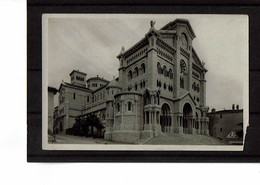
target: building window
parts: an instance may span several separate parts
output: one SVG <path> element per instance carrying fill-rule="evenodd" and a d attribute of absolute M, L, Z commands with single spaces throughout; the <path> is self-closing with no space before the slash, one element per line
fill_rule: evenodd
<path fill-rule="evenodd" d="M 128 111 L 131 111 L 132 107 L 132 103 L 130 102 L 128 102 Z"/>
<path fill-rule="evenodd" d="M 181 35 L 181 46 L 186 49 L 188 49 L 188 41 L 187 37 L 183 32 Z"/>
<path fill-rule="evenodd" d="M 112 96 L 114 92 L 112 89 Z"/>
<path fill-rule="evenodd" d="M 164 82 L 164 89 L 166 89 L 166 84 Z"/>
<path fill-rule="evenodd" d="M 197 84 L 197 92 L 201 91 L 200 90 L 199 84 Z"/>
<path fill-rule="evenodd" d="M 76 93 L 73 93 L 73 98 L 75 101 L 76 97 Z"/>
<path fill-rule="evenodd" d="M 135 69 L 136 77 L 140 76 L 139 75 L 139 71 L 137 67 Z"/>
<path fill-rule="evenodd" d="M 87 102 L 89 102 L 89 96 L 87 96 Z"/>
<path fill-rule="evenodd" d="M 160 76 L 161 73 L 161 66 L 159 62 L 157 64 L 157 71 Z"/>
<path fill-rule="evenodd" d="M 132 77 L 132 72 L 131 69 L 128 73 L 128 79 L 131 80 L 133 76 Z"/>
<path fill-rule="evenodd" d="M 144 62 L 141 66 L 141 67 L 143 74 L 146 72 L 145 66 Z"/>
<path fill-rule="evenodd" d="M 180 87 L 184 89 L 184 79 L 182 78 L 180 78 Z"/>
<path fill-rule="evenodd" d="M 138 88 L 136 83 L 135 86 L 135 91 L 137 91 L 137 87 Z"/>
<path fill-rule="evenodd" d="M 220 128 L 220 132 L 222 132 L 222 128 Z"/>
<path fill-rule="evenodd" d="M 220 115 L 220 118 L 222 118 L 222 115 Z"/>
<path fill-rule="evenodd" d="M 121 104 L 117 103 L 117 112 L 120 112 L 120 105 Z"/>
<path fill-rule="evenodd" d="M 163 68 L 163 74 L 166 78 L 167 76 L 167 69 L 165 65 Z"/>
<path fill-rule="evenodd" d="M 169 69 L 169 75 L 170 79 L 173 79 L 173 74 L 172 69 Z"/>

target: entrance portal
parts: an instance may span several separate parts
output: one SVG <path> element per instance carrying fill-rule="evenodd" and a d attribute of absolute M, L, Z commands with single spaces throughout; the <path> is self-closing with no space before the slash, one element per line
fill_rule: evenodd
<path fill-rule="evenodd" d="M 165 133 L 168 132 L 169 132 L 171 124 L 171 116 L 170 112 L 171 114 L 170 108 L 168 104 L 163 104 L 161 110 L 160 122 L 161 126 L 161 131 Z"/>
<path fill-rule="evenodd" d="M 192 128 L 191 125 L 192 112 L 192 108 L 190 104 L 188 103 L 186 103 L 183 108 L 183 133 L 184 133 L 188 134 L 189 132 L 189 128 Z"/>

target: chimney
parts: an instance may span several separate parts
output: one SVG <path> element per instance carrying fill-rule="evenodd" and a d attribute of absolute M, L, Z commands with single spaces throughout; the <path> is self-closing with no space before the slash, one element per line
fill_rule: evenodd
<path fill-rule="evenodd" d="M 235 110 L 235 104 L 232 105 L 232 110 Z"/>
<path fill-rule="evenodd" d="M 238 106 L 237 104 L 236 109 L 239 110 L 239 105 Z"/>
<path fill-rule="evenodd" d="M 215 108 L 212 108 L 211 112 L 213 113 L 217 110 Z"/>

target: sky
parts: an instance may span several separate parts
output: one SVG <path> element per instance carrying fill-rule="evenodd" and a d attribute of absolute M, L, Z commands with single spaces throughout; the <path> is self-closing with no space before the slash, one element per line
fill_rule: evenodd
<path fill-rule="evenodd" d="M 159 29 L 169 22 L 177 18 L 188 19 L 197 37 L 193 41 L 193 46 L 201 60 L 205 62 L 205 66 L 208 70 L 206 77 L 207 84 L 206 89 L 206 103 L 210 108 L 216 108 L 216 110 L 231 109 L 233 103 L 243 108 L 243 90 L 246 88 L 245 83 L 248 77 L 248 19 L 246 15 L 206 15 L 164 14 L 125 15 L 113 14 L 95 14 L 61 15 L 51 15 L 48 19 L 47 39 L 42 42 L 46 42 L 47 49 L 48 77 L 48 85 L 58 89 L 62 80 L 66 82 L 70 82 L 69 74 L 74 69 L 87 73 L 87 78 L 93 77 L 98 75 L 108 80 L 112 80 L 114 76 L 118 77 L 118 69 L 119 63 L 117 57 L 123 45 L 127 49 L 143 38 L 150 28 L 150 20 L 156 21 L 155 25 L 155 29 Z M 57 96 L 54 103 L 57 105 Z"/>

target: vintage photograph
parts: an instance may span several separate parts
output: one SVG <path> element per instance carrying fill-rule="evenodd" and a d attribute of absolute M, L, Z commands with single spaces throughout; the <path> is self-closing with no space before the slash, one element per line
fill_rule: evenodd
<path fill-rule="evenodd" d="M 248 124 L 248 31 L 248 16 L 242 15 L 146 14 L 42 14 L 42 69 L 43 121 L 42 125 L 43 149 L 48 150 L 172 150 L 210 150 L 239 151 L 243 150 L 245 131 Z"/>

